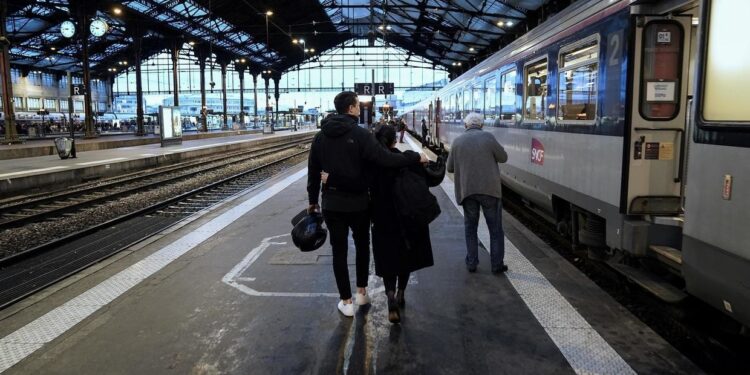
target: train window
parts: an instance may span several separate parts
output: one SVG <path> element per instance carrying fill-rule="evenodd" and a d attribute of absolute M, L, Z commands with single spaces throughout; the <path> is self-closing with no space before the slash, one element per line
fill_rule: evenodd
<path fill-rule="evenodd" d="M 676 117 L 679 109 L 680 94 L 680 84 L 679 80 L 682 68 L 683 40 L 683 34 L 682 27 L 676 22 L 667 20 L 663 21 L 659 20 L 648 23 L 643 29 L 641 83 L 640 111 L 642 118 L 650 120 L 670 120 Z"/>
<path fill-rule="evenodd" d="M 501 75 L 501 84 L 500 107 L 500 120 L 512 120 L 516 111 L 516 70 L 512 70 Z"/>
<path fill-rule="evenodd" d="M 737 32 L 736 27 L 746 22 L 746 17 L 750 9 L 750 2 L 738 0 L 734 1 L 714 1 L 710 2 L 706 52 L 706 63 L 704 76 L 702 106 L 702 116 L 705 121 L 714 122 L 734 123 L 733 125 L 746 125 L 750 120 L 750 108 L 747 104 L 747 95 L 737 95 L 738 90 L 743 93 L 750 84 L 750 76 L 747 72 L 747 68 L 750 64 L 750 48 L 742 41 L 745 36 Z"/>
<path fill-rule="evenodd" d="M 598 59 L 599 53 L 598 36 L 594 36 L 583 41 L 562 49 L 560 54 L 559 65 L 558 105 L 557 118 L 560 122 L 583 124 L 594 124 L 596 114 L 597 98 Z"/>
<path fill-rule="evenodd" d="M 13 97 L 14 107 L 16 109 L 22 109 L 23 107 L 23 98 L 21 97 Z"/>
<path fill-rule="evenodd" d="M 484 111 L 485 119 L 489 120 L 493 120 L 497 119 L 497 112 L 498 101 L 496 97 L 496 91 L 497 93 L 496 85 L 497 79 L 493 77 L 485 81 L 484 102 Z"/>
<path fill-rule="evenodd" d="M 68 109 L 68 100 L 66 99 L 60 99 L 59 102 L 59 107 L 60 111 L 67 111 Z"/>
<path fill-rule="evenodd" d="M 56 111 L 57 108 L 56 101 L 55 99 L 44 99 L 44 108 L 49 110 L 50 111 Z"/>
<path fill-rule="evenodd" d="M 525 80 L 524 101 L 524 118 L 527 120 L 544 120 L 545 116 L 547 89 L 547 79 L 548 75 L 547 64 L 547 58 L 529 64 L 525 67 L 524 82 Z"/>

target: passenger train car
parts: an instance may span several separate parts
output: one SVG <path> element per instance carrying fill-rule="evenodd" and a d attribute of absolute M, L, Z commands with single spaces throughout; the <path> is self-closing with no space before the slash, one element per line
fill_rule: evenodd
<path fill-rule="evenodd" d="M 587 246 L 591 253 L 667 301 L 680 301 L 686 291 L 725 312 L 747 327 L 750 321 L 750 220 L 750 108 L 747 91 L 750 86 L 750 45 L 736 28 L 750 12 L 750 2 L 738 0 L 652 1 L 636 0 L 591 0 L 576 2 L 451 82 L 433 97 L 403 111 L 412 129 L 420 129 L 422 118 L 430 125 L 430 142 L 450 147 L 451 141 L 463 132 L 462 118 L 469 112 L 482 112 L 486 118 L 484 130 L 493 133 L 509 154 L 508 163 L 501 166 L 503 185 L 521 195 L 530 206 L 545 214 L 575 243 Z M 662 281 L 653 267 L 682 277 L 684 289 Z"/>

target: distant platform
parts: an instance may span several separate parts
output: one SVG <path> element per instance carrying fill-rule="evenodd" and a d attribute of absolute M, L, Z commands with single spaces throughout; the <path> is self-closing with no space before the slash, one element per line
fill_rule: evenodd
<path fill-rule="evenodd" d="M 77 158 L 61 159 L 56 154 L 47 156 L 29 157 L 3 161 L 0 165 L 0 197 L 20 194 L 41 187 L 53 185 L 63 186 L 97 178 L 111 176 L 128 171 L 132 171 L 165 164 L 222 151 L 238 150 L 251 144 L 256 145 L 282 137 L 297 137 L 315 130 L 308 129 L 297 131 L 278 131 L 271 135 L 265 135 L 258 132 L 241 134 L 227 132 L 215 137 L 200 137 L 184 138 L 182 144 L 165 147 L 161 146 L 158 138 L 135 139 L 131 136 L 127 136 L 123 139 L 110 142 L 106 138 L 89 140 L 83 140 L 84 144 L 93 147 L 120 145 L 100 150 L 84 152 L 78 151 Z M 125 147 L 128 142 L 145 141 L 155 140 L 155 142 Z M 23 147 L 23 145 L 14 145 L 5 147 Z M 75 146 L 78 150 L 78 139 Z"/>

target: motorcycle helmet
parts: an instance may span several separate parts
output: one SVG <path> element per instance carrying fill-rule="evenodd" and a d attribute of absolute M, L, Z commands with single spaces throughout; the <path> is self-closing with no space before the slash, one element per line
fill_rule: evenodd
<path fill-rule="evenodd" d="M 327 231 L 323 226 L 323 219 L 321 213 L 312 213 L 307 215 L 297 222 L 292 231 L 291 234 L 294 245 L 304 252 L 314 251 L 322 246 L 325 242 L 327 238 Z"/>

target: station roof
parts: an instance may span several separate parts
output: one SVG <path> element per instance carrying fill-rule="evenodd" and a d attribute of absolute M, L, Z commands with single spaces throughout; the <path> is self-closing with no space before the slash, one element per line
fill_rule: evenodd
<path fill-rule="evenodd" d="M 11 62 L 32 69 L 81 71 L 81 39 L 74 36 L 71 40 L 60 34 L 60 24 L 67 20 L 79 21 L 101 18 L 110 25 L 109 31 L 99 39 L 86 32 L 89 49 L 89 66 L 95 76 L 107 75 L 110 69 L 125 61 L 133 62 L 137 50 L 143 59 L 176 45 L 192 42 L 198 55 L 215 54 L 218 60 L 229 62 L 243 60 L 252 73 L 270 69 L 279 74 L 301 63 L 312 55 L 303 53 L 302 48 L 314 48 L 316 55 L 353 38 L 381 39 L 441 66 L 450 67 L 455 63 L 474 64 L 478 56 L 489 55 L 538 23 L 549 0 L 219 0 L 127 0 L 123 1 L 55 0 L 9 0 L 5 26 L 11 46 Z M 552 0 L 558 8 L 568 5 L 570 1 Z M 294 44 L 295 39 L 306 42 Z"/>

